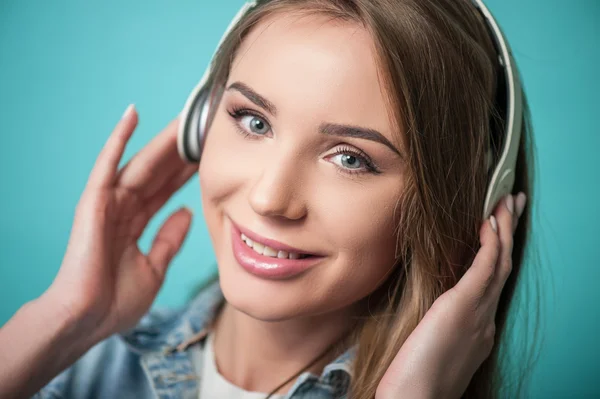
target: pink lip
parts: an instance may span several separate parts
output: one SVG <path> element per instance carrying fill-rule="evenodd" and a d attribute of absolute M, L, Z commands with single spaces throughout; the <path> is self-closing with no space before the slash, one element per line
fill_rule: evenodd
<path fill-rule="evenodd" d="M 233 226 L 238 232 L 243 233 L 246 237 L 250 238 L 253 242 L 257 242 L 270 247 L 274 249 L 288 252 L 292 252 L 305 255 L 323 256 L 322 254 L 314 253 L 310 253 L 301 249 L 289 246 L 274 240 L 263 237 L 259 235 L 236 224 L 235 222 L 231 221 Z"/>
<path fill-rule="evenodd" d="M 303 252 L 277 242 L 272 240 L 264 239 L 252 232 L 246 230 L 242 230 L 232 222 L 231 236 L 234 256 L 239 264 L 248 272 L 258 277 L 262 278 L 278 280 L 287 279 L 298 275 L 322 261 L 325 258 L 321 256 L 311 256 L 307 258 L 299 259 L 285 259 L 275 258 L 259 254 L 242 241 L 241 236 L 242 231 L 248 238 L 265 244 L 274 249 L 290 252 L 303 253 Z"/>

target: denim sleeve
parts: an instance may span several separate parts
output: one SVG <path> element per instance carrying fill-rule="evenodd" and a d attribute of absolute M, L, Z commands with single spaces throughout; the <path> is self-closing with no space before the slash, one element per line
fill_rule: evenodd
<path fill-rule="evenodd" d="M 32 397 L 35 399 L 106 398 L 150 398 L 155 396 L 140 363 L 139 355 L 130 350 L 119 335 L 115 335 L 93 347 L 75 363 L 52 380 Z"/>

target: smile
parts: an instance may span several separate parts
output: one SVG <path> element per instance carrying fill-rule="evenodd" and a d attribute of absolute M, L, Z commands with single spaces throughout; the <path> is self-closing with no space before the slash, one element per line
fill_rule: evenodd
<path fill-rule="evenodd" d="M 289 246 L 274 240 L 265 238 L 251 231 L 238 226 L 232 222 L 231 225 L 231 236 L 233 255 L 239 265 L 247 272 L 262 279 L 275 280 L 289 279 L 298 276 L 313 267 L 323 262 L 327 257 Z"/>
<path fill-rule="evenodd" d="M 258 254 L 281 259 L 301 259 L 306 257 L 310 255 L 293 252 L 288 252 L 283 250 L 279 250 L 263 244 L 258 242 L 253 241 L 245 235 L 246 234 L 241 233 L 241 239 L 245 242 L 247 246 L 251 248 Z"/>

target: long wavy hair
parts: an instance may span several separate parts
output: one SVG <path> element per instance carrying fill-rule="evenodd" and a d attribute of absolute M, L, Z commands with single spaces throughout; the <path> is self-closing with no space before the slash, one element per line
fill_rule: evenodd
<path fill-rule="evenodd" d="M 218 88 L 226 84 L 233 61 L 242 41 L 260 21 L 277 13 L 295 12 L 305 14 L 317 13 L 345 23 L 357 23 L 371 34 L 378 56 L 376 60 L 399 139 L 404 143 L 408 156 L 403 195 L 398 199 L 399 219 L 397 234 L 396 268 L 366 300 L 369 309 L 351 336 L 350 342 L 358 345 L 351 384 L 352 398 L 373 398 L 380 380 L 405 341 L 437 298 L 455 285 L 470 265 L 479 247 L 478 231 L 481 225 L 485 190 L 488 180 L 486 153 L 496 129 L 503 129 L 503 120 L 494 107 L 498 57 L 484 22 L 470 0 L 261 0 L 239 21 L 222 43 L 213 60 L 209 83 Z M 533 351 L 503 351 L 510 322 L 509 311 L 518 311 L 515 288 L 523 275 L 522 269 L 531 217 L 527 206 L 514 236 L 513 269 L 501 296 L 496 316 L 496 344 L 491 354 L 474 375 L 465 393 L 464 398 L 518 397 Z M 532 201 L 532 130 L 527 100 L 524 93 L 523 127 L 514 192 L 523 191 Z M 531 349 L 526 332 L 519 337 L 524 349 Z M 514 361 L 518 354 L 524 355 L 523 361 Z"/>

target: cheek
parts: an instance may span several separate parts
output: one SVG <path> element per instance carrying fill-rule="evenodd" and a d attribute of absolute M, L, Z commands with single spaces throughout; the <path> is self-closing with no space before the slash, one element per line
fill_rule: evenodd
<path fill-rule="evenodd" d="M 314 199 L 319 206 L 320 222 L 331 237 L 332 245 L 336 247 L 340 253 L 374 259 L 393 258 L 393 248 L 396 242 L 394 231 L 399 215 L 396 205 L 403 188 L 401 176 L 395 175 L 386 177 L 382 176 L 373 177 L 368 183 L 341 181 L 338 185 L 333 182 L 321 185 Z"/>
<path fill-rule="evenodd" d="M 336 249 L 337 255 L 331 266 L 321 271 L 320 282 L 313 282 L 320 285 L 333 306 L 356 302 L 372 292 L 383 282 L 395 263 L 395 254 L 397 241 L 395 231 L 397 219 L 395 215 L 396 203 L 402 188 L 397 179 L 391 180 L 369 190 L 356 190 L 345 195 L 324 189 L 320 194 L 324 212 L 320 222 L 330 241 L 331 247 Z M 397 187 L 391 191 L 389 187 Z M 332 202 L 325 207 L 327 201 Z M 337 201 L 330 200 L 337 197 Z"/>

